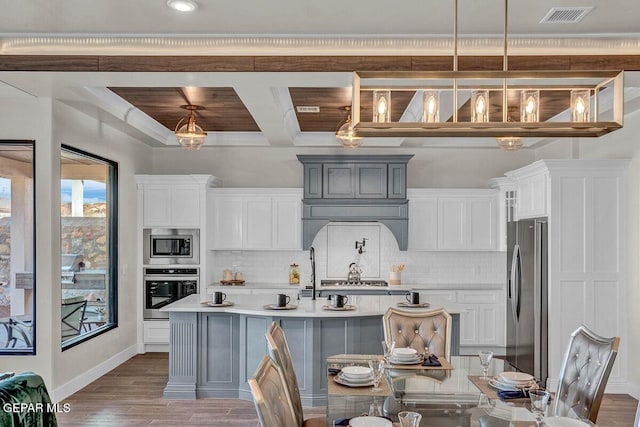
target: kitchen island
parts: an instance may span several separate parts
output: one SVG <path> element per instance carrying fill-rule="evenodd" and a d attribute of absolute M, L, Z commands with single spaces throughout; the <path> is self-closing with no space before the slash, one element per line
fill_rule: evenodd
<path fill-rule="evenodd" d="M 295 299 L 290 302 L 298 307 L 291 310 L 270 310 L 263 307 L 276 302 L 275 295 L 235 295 L 228 298 L 234 305 L 227 307 L 212 307 L 200 302 L 199 295 L 192 295 L 160 309 L 170 314 L 169 379 L 163 397 L 170 399 L 193 399 L 205 397 L 253 399 L 247 381 L 254 373 L 259 362 L 268 351 L 264 335 L 273 320 L 278 322 L 286 334 L 296 371 L 303 406 L 326 406 L 327 382 L 325 361 L 328 356 L 342 353 L 380 354 L 383 336 L 381 316 L 398 300 L 388 296 L 359 296 L 347 303 L 356 305 L 355 310 L 343 311 L 324 310 L 327 300 Z M 444 306 L 453 316 L 452 354 L 458 354 L 460 308 Z"/>

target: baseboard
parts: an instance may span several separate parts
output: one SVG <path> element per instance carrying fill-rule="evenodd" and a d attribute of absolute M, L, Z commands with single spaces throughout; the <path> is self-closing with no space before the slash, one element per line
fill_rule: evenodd
<path fill-rule="evenodd" d="M 124 350 L 76 377 L 75 378 L 50 392 L 51 400 L 55 403 L 60 402 L 89 384 L 134 356 L 136 353 L 137 346 L 133 345 Z"/>
<path fill-rule="evenodd" d="M 628 385 L 628 394 L 635 398 L 640 400 L 640 384 L 629 382 Z"/>

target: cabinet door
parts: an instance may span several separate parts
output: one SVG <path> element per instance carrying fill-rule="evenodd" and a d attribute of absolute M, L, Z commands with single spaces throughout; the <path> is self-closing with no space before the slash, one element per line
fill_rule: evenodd
<path fill-rule="evenodd" d="M 479 344 L 484 345 L 489 345 L 502 346 L 505 342 L 506 325 L 504 317 L 504 311 L 501 306 L 493 305 L 479 306 L 479 314 L 480 320 L 479 325 Z"/>
<path fill-rule="evenodd" d="M 434 197 L 430 199 L 413 199 L 409 201 L 409 240 L 408 245 L 410 250 L 424 250 L 422 251 L 436 250 L 438 246 L 438 222 L 437 224 L 438 199 Z"/>
<path fill-rule="evenodd" d="M 323 194 L 324 198 L 355 198 L 355 179 L 354 175 L 355 171 L 355 167 L 353 164 L 349 165 L 335 164 L 323 164 Z"/>
<path fill-rule="evenodd" d="M 171 185 L 171 200 L 170 204 L 171 216 L 171 227 L 185 227 L 200 228 L 200 191 L 198 185 L 184 184 Z"/>
<path fill-rule="evenodd" d="M 460 346 L 469 345 L 475 345 L 479 343 L 478 332 L 478 326 L 479 322 L 478 309 L 477 307 L 465 307 L 464 310 L 460 314 Z"/>
<path fill-rule="evenodd" d="M 387 198 L 387 164 L 357 164 L 355 167 L 355 198 Z"/>
<path fill-rule="evenodd" d="M 145 185 L 143 191 L 143 223 L 145 227 L 171 227 L 171 190 L 169 186 L 163 185 Z"/>
<path fill-rule="evenodd" d="M 272 207 L 273 211 L 272 246 L 273 249 L 289 249 L 302 250 L 301 223 L 301 202 L 299 198 L 283 197 L 277 197 L 272 199 Z"/>
<path fill-rule="evenodd" d="M 322 178 L 322 163 L 304 163 L 304 180 L 305 184 L 304 191 L 304 199 L 315 198 L 322 198 L 322 187 L 323 183 Z"/>
<path fill-rule="evenodd" d="M 398 198 L 402 199 L 406 198 L 406 164 L 394 164 L 392 163 L 388 165 L 388 184 L 387 186 L 388 198 Z"/>
<path fill-rule="evenodd" d="M 267 197 L 261 197 L 259 198 L 253 198 L 245 199 L 244 203 L 243 244 L 243 249 L 270 249 L 272 237 L 272 213 L 271 198 Z"/>
<path fill-rule="evenodd" d="M 211 237 L 212 249 L 242 249 L 243 239 L 243 202 L 241 197 L 230 197 L 220 196 L 213 199 L 211 216 L 213 214 L 213 228 Z"/>
<path fill-rule="evenodd" d="M 496 248 L 497 223 L 496 212 L 496 200 L 493 198 L 484 197 L 482 198 L 471 198 L 466 201 L 466 227 L 465 232 L 466 236 L 466 249 L 473 250 L 491 250 Z"/>
<path fill-rule="evenodd" d="M 548 215 L 547 208 L 547 174 L 541 173 L 537 175 L 519 179 L 517 183 L 516 194 L 516 219 L 542 217 Z"/>
<path fill-rule="evenodd" d="M 438 203 L 438 248 L 442 250 L 460 250 L 465 249 L 466 239 L 465 234 L 466 212 L 465 199 L 461 198 L 441 198 Z"/>

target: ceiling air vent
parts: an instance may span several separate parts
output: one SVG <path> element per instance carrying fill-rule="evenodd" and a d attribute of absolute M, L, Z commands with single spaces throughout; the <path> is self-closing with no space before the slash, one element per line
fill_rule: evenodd
<path fill-rule="evenodd" d="M 577 23 L 581 21 L 594 7 L 553 7 L 539 23 Z"/>
<path fill-rule="evenodd" d="M 318 106 L 296 106 L 296 111 L 299 113 L 319 113 L 320 111 L 320 107 Z"/>

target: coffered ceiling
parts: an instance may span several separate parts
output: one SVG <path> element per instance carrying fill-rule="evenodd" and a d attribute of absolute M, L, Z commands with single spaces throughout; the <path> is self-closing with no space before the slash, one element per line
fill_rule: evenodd
<path fill-rule="evenodd" d="M 449 70 L 452 63 L 453 1 L 413 0 L 398 2 L 354 0 L 346 3 L 333 0 L 317 3 L 294 0 L 214 2 L 199 1 L 199 8 L 191 14 L 177 13 L 166 8 L 164 0 L 93 0 L 52 0 L 12 3 L 11 11 L 0 16 L 0 97 L 29 96 L 50 96 L 106 121 L 155 147 L 177 147 L 172 131 L 186 112 L 181 106 L 191 104 L 204 107 L 196 113 L 198 122 L 209 134 L 205 146 L 339 146 L 332 134 L 345 117 L 343 107 L 351 103 L 351 71 L 408 69 Z M 538 1 L 534 2 L 509 2 L 509 54 L 514 56 L 509 69 L 527 69 L 532 66 L 548 69 L 623 68 L 633 71 L 626 78 L 627 113 L 637 107 L 640 40 L 640 2 L 633 0 Z M 504 0 L 459 0 L 460 64 L 465 69 L 502 69 Z M 493 139 L 380 138 L 364 142 L 372 147 L 422 146 L 495 147 Z M 540 23 L 554 7 L 585 7 L 589 10 L 578 23 Z M 392 94 L 392 115 L 395 121 L 411 111 L 420 94 L 410 91 L 399 91 Z M 543 117 L 552 117 L 566 109 L 565 95 L 542 93 Z M 362 115 L 370 114 L 371 96 L 362 98 Z M 459 111 L 461 119 L 468 115 L 469 107 L 464 104 Z M 317 107 L 317 112 L 302 112 L 296 107 Z M 622 55 L 610 63 L 603 55 Z M 501 104 L 499 97 L 491 101 L 496 110 Z M 532 146 L 544 141 L 533 140 L 524 144 Z"/>

